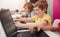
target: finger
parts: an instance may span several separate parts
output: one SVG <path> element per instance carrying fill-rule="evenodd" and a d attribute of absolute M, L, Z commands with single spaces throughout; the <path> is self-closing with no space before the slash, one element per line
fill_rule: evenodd
<path fill-rule="evenodd" d="M 38 28 L 38 31 L 40 31 L 40 28 Z"/>
<path fill-rule="evenodd" d="M 33 28 L 31 27 L 29 28 L 30 32 L 33 32 Z"/>
<path fill-rule="evenodd" d="M 37 27 L 37 28 L 39 32 L 41 28 L 39 27 Z"/>

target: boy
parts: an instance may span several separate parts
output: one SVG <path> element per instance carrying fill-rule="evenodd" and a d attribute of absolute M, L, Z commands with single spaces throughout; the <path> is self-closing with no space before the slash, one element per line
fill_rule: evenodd
<path fill-rule="evenodd" d="M 23 13 L 22 11 L 21 13 L 22 17 L 31 17 L 35 15 L 33 10 L 33 6 L 31 2 L 26 2 L 23 7 L 24 9 Z"/>

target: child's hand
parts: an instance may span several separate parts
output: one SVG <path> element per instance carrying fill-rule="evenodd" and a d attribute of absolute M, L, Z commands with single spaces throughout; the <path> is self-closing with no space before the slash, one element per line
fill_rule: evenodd
<path fill-rule="evenodd" d="M 28 27 L 31 32 L 34 30 L 34 26 L 30 26 Z"/>
<path fill-rule="evenodd" d="M 19 21 L 19 19 L 15 19 L 13 20 L 14 22 Z"/>
<path fill-rule="evenodd" d="M 16 23 L 15 21 L 15 26 L 18 27 L 22 27 L 22 23 L 21 23 L 17 21 Z"/>
<path fill-rule="evenodd" d="M 33 31 L 36 26 L 37 25 L 31 25 L 28 27 L 31 32 L 33 32 Z"/>
<path fill-rule="evenodd" d="M 16 17 L 16 19 L 20 19 L 20 17 Z"/>
<path fill-rule="evenodd" d="M 42 25 L 38 25 L 36 26 L 38 31 L 42 30 L 41 29 Z"/>

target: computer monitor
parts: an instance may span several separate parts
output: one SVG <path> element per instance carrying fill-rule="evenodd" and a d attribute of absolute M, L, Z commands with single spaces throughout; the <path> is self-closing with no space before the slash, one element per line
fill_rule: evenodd
<path fill-rule="evenodd" d="M 11 37 L 15 36 L 16 37 L 16 35 L 14 35 L 18 32 L 16 30 L 17 28 L 15 26 L 12 18 L 9 10 L 7 9 L 3 10 L 5 9 L 1 10 L 0 11 L 0 19 L 3 27 L 7 36 L 7 37 Z"/>

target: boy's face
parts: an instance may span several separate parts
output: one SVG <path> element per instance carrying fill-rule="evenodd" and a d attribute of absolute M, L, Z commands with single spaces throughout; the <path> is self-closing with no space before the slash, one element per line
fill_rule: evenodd
<path fill-rule="evenodd" d="M 25 6 L 24 10 L 27 12 L 29 12 L 29 10 L 27 6 Z"/>
<path fill-rule="evenodd" d="M 45 11 L 40 9 L 39 7 L 35 7 L 34 10 L 36 15 L 40 16 L 44 14 Z"/>

